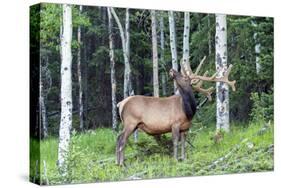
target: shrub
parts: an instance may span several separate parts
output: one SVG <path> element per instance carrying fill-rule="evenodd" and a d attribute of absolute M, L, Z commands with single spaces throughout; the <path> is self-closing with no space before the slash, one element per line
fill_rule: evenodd
<path fill-rule="evenodd" d="M 273 120 L 273 92 L 271 93 L 261 93 L 261 94 L 254 92 L 255 93 L 251 93 L 251 99 L 253 103 L 253 104 L 250 115 L 252 121 L 257 122 L 262 121 L 266 121 Z"/>

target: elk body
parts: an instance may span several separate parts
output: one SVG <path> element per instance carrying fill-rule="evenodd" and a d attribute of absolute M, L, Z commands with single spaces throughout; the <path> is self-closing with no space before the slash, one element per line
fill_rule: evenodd
<path fill-rule="evenodd" d="M 138 128 L 151 135 L 160 135 L 165 133 L 172 132 L 174 158 L 178 159 L 178 143 L 181 142 L 181 154 L 182 159 L 185 159 L 185 136 L 186 132 L 191 126 L 192 119 L 196 112 L 196 103 L 193 91 L 192 84 L 196 83 L 195 90 L 201 92 L 209 98 L 214 88 L 210 88 L 206 90 L 201 88 L 202 80 L 214 81 L 214 78 L 210 78 L 203 76 L 199 78 L 193 74 L 187 75 L 187 71 L 180 73 L 172 69 L 170 71 L 170 75 L 176 82 L 180 94 L 161 98 L 136 95 L 137 96 L 131 96 L 118 103 L 119 113 L 124 126 L 123 130 L 117 139 L 116 151 L 117 159 L 116 163 L 123 166 L 124 158 L 124 148 L 129 136 Z M 200 68 L 203 62 L 202 60 L 198 68 Z M 228 79 L 222 82 L 229 82 Z"/>

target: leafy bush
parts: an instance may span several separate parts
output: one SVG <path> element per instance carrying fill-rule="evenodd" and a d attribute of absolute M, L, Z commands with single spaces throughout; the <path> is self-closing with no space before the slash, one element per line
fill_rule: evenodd
<path fill-rule="evenodd" d="M 251 94 L 251 99 L 253 103 L 253 105 L 250 116 L 251 116 L 252 121 L 257 122 L 263 121 L 263 122 L 271 120 L 273 120 L 273 108 L 274 110 L 273 103 L 273 93 L 267 93 L 269 94 L 262 92 L 264 93 L 259 94 L 255 92 Z"/>

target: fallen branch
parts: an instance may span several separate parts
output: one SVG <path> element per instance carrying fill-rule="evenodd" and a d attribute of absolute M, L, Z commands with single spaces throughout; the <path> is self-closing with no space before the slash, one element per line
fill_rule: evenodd
<path fill-rule="evenodd" d="M 136 180 L 143 179 L 139 176 L 142 176 L 148 173 L 146 172 L 148 171 L 144 171 L 142 172 L 141 172 L 134 174 L 126 179 L 129 180 Z"/>
<path fill-rule="evenodd" d="M 96 163 L 101 164 L 105 164 L 104 163 L 113 161 L 117 158 L 115 157 L 111 157 L 109 158 L 104 159 L 97 161 L 94 162 Z M 133 153 L 126 155 L 126 158 L 132 157 L 132 158 L 136 156 L 138 154 L 136 153 Z"/>
<path fill-rule="evenodd" d="M 213 162 L 209 165 L 208 166 L 207 168 L 209 169 L 213 168 L 219 163 L 225 160 L 231 156 L 233 152 L 234 153 L 235 152 L 240 148 L 241 144 L 249 140 L 247 138 L 243 140 L 243 142 L 242 140 L 240 144 L 235 145 L 233 149 L 225 155 L 226 156 L 221 157 Z"/>
<path fill-rule="evenodd" d="M 110 157 L 112 158 L 109 158 L 97 161 L 95 162 L 101 164 L 107 162 L 114 161 L 115 159 L 115 157 Z"/>

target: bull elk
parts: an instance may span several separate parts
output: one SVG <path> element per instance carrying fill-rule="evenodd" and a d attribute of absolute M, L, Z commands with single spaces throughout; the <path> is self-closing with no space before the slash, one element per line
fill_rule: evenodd
<path fill-rule="evenodd" d="M 198 75 L 200 69 L 206 57 L 204 57 L 197 68 L 194 74 L 189 66 L 184 66 L 181 60 L 181 73 L 171 69 L 169 73 L 172 79 L 174 79 L 177 84 L 179 95 L 174 95 L 167 97 L 152 97 L 136 95 L 128 97 L 117 104 L 122 122 L 124 127 L 122 132 L 117 138 L 116 151 L 117 159 L 116 161 L 118 165 L 123 165 L 124 159 L 124 148 L 128 138 L 136 129 L 140 129 L 150 135 L 158 135 L 170 132 L 172 132 L 173 146 L 173 155 L 176 160 L 178 156 L 178 143 L 180 137 L 182 159 L 185 159 L 185 134 L 190 127 L 192 119 L 196 112 L 196 103 L 193 91 L 194 90 L 203 94 L 211 101 L 211 94 L 214 90 L 213 86 L 207 89 L 201 88 L 203 81 L 216 82 L 224 82 L 228 84 L 235 90 L 235 81 L 229 81 L 228 76 L 231 70 L 232 65 L 229 66 L 223 77 L 217 78 L 215 73 L 212 77 L 207 77 L 207 72 L 202 76 Z"/>

